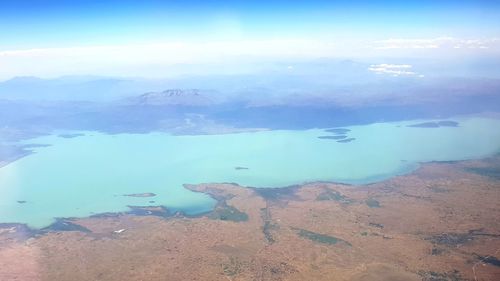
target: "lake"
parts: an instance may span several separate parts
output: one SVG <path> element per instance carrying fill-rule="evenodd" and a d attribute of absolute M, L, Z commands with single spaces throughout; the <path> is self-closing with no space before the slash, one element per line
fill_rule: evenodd
<path fill-rule="evenodd" d="M 163 205 L 172 211 L 181 211 L 191 215 L 206 212 L 212 209 L 216 202 L 207 195 L 193 192 L 183 188 L 183 184 L 233 182 L 244 186 L 261 187 L 280 187 L 314 181 L 329 181 L 357 184 L 371 183 L 409 172 L 417 168 L 420 162 L 461 160 L 485 157 L 500 152 L 500 120 L 485 118 L 454 118 L 460 125 L 439 127 L 407 126 L 424 121 L 420 120 L 343 127 L 351 131 L 343 130 L 328 132 L 322 129 L 299 131 L 270 131 L 217 135 L 175 136 L 163 133 L 110 135 L 94 132 L 71 132 L 85 135 L 69 138 L 54 135 L 30 140 L 25 143 L 46 144 L 51 146 L 34 148 L 35 153 L 12 163 L 0 169 L 0 223 L 24 223 L 34 228 L 41 228 L 49 225 L 58 217 L 81 217 L 108 212 L 121 212 L 130 210 L 127 206 Z M 155 197 L 132 197 L 125 194 L 154 193 Z"/>

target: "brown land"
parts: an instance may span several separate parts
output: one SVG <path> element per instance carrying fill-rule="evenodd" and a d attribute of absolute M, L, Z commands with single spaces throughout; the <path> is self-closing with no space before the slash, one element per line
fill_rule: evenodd
<path fill-rule="evenodd" d="M 203 216 L 190 218 L 178 214 L 170 215 L 163 208 L 149 208 L 148 217 L 129 214 L 110 215 L 79 219 L 63 222 L 68 231 L 56 230 L 34 234 L 20 224 L 0 227 L 0 280 L 228 280 L 385 280 L 500 280 L 500 156 L 484 160 L 426 164 L 414 173 L 371 185 L 353 186 L 330 183 L 316 183 L 281 189 L 253 189 L 230 184 L 205 184 L 185 187 L 192 190 L 209 194 L 220 201 L 215 210 Z"/>

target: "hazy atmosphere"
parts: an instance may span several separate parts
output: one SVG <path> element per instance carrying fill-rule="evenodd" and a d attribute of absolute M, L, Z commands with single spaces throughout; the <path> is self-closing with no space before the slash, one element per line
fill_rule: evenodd
<path fill-rule="evenodd" d="M 500 275 L 500 15 L 500 4 L 490 1 L 114 1 L 21 0 L 0 2 L 0 280 L 349 280 L 358 281 L 415 280 L 432 281 L 497 280 Z"/>

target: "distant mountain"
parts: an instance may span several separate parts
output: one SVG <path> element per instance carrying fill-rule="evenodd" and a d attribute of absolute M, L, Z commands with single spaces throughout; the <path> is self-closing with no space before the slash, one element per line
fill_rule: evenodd
<path fill-rule="evenodd" d="M 205 91 L 197 89 L 170 89 L 160 92 L 150 92 L 146 93 L 134 98 L 128 99 L 137 105 L 151 105 L 155 106 L 170 105 L 195 106 L 209 106 L 217 103 L 215 95 L 215 91 Z"/>
<path fill-rule="evenodd" d="M 49 79 L 43 79 L 35 77 L 16 77 L 6 81 L 0 82 L 0 99 L 34 101 L 80 101 L 103 102 L 112 102 L 123 99 L 127 97 L 133 97 L 145 92 L 168 88 L 181 87 L 177 85 L 171 85 L 168 79 L 160 80 L 152 80 L 136 78 L 121 78 L 90 76 L 66 76 L 62 77 Z"/>
<path fill-rule="evenodd" d="M 1 82 L 5 85 L 24 85 L 30 83 L 39 83 L 43 81 L 43 79 L 37 77 L 31 76 L 20 76 Z"/>
<path fill-rule="evenodd" d="M 427 74 L 423 77 L 403 76 L 397 77 L 374 73 L 366 68 L 370 65 L 353 61 L 335 61 L 321 60 L 309 63 L 283 63 L 262 74 L 252 74 L 209 76 L 188 76 L 154 80 L 134 78 L 125 79 L 87 76 L 71 76 L 52 79 L 41 79 L 34 77 L 19 77 L 0 83 L 0 143 L 54 133 L 62 130 L 75 131 L 96 131 L 110 133 L 144 133 L 158 131 L 179 134 L 195 134 L 239 132 L 256 128 L 277 129 L 296 129 L 329 128 L 392 121 L 419 119 L 446 119 L 462 114 L 473 114 L 487 112 L 500 112 L 500 79 L 464 77 L 438 77 Z"/>

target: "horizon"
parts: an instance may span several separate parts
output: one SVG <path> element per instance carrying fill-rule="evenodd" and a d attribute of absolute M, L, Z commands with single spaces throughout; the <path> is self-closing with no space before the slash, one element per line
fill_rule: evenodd
<path fill-rule="evenodd" d="M 284 1 L 229 2 L 223 1 L 140 1 L 42 1 L 6 1 L 0 4 L 0 80 L 7 80 L 17 76 L 33 76 L 45 78 L 73 75 L 91 75 L 123 77 L 160 78 L 196 74 L 196 66 L 216 66 L 200 74 L 213 75 L 224 73 L 259 73 L 254 64 L 278 63 L 283 61 L 300 62 L 322 59 L 348 59 L 365 61 L 375 64 L 393 64 L 397 61 L 416 59 L 447 63 L 460 59 L 480 64 L 489 61 L 498 61 L 500 57 L 500 4 L 489 1 L 406 1 L 402 3 L 395 1 L 315 1 L 304 3 L 288 3 Z M 180 66 L 188 66 L 183 71 Z"/>

